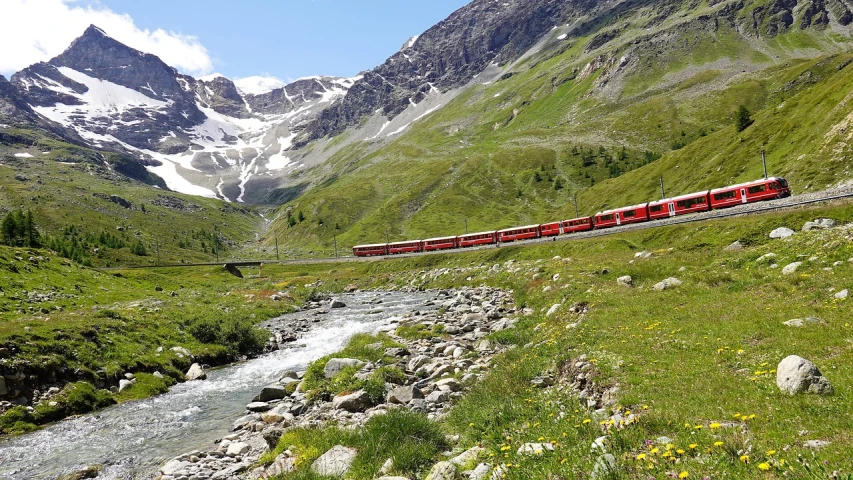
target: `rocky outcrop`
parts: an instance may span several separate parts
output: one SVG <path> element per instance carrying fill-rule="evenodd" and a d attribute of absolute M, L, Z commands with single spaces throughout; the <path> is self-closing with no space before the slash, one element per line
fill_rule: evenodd
<path fill-rule="evenodd" d="M 790 355 L 781 361 L 777 368 L 777 376 L 776 381 L 777 385 L 782 392 L 791 395 L 795 395 L 799 393 L 811 393 L 824 395 L 833 394 L 833 388 L 829 381 L 823 376 L 815 364 L 808 360 L 796 355 Z"/>

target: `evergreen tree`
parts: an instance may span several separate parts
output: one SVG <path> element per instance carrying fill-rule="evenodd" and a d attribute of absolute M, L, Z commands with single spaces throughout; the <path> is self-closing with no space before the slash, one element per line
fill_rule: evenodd
<path fill-rule="evenodd" d="M 302 211 L 300 210 L 298 213 L 298 221 L 301 222 L 305 220 L 305 217 Z"/>
<path fill-rule="evenodd" d="M 554 185 L 554 189 L 557 190 L 561 190 L 563 187 L 564 189 L 562 181 L 560 177 L 557 177 L 555 180 Z"/>
<path fill-rule="evenodd" d="M 742 105 L 740 105 L 735 116 L 735 123 L 736 131 L 741 132 L 747 128 L 753 123 L 753 119 L 751 117 L 751 113 Z"/>

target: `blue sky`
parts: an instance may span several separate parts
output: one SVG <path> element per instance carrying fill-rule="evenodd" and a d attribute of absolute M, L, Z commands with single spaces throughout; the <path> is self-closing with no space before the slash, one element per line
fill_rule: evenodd
<path fill-rule="evenodd" d="M 277 1 L 245 0 L 238 2 L 231 0 L 198 1 L 194 0 L 100 0 L 100 4 L 119 14 L 128 14 L 140 29 L 154 30 L 158 29 L 195 36 L 212 57 L 215 71 L 231 78 L 237 78 L 255 75 L 270 75 L 286 80 L 313 75 L 331 75 L 349 77 L 380 64 L 400 48 L 409 37 L 421 33 L 469 2 L 469 0 L 287 0 Z"/>

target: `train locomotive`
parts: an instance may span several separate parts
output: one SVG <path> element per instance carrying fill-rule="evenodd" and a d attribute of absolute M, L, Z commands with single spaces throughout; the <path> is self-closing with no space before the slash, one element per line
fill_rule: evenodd
<path fill-rule="evenodd" d="M 601 229 L 667 218 L 675 216 L 724 208 L 761 201 L 790 197 L 790 189 L 787 181 L 779 176 L 763 179 L 679 196 L 600 212 L 592 216 L 492 231 L 428 239 L 369 245 L 360 245 L 353 247 L 353 254 L 358 257 L 377 256 L 454 249 L 513 242 L 513 241 L 551 237 L 596 229 Z"/>

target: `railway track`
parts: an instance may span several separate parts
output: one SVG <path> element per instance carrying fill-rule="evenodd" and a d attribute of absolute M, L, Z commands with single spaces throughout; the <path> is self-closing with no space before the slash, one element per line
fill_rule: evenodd
<path fill-rule="evenodd" d="M 632 231 L 718 219 L 738 217 L 774 211 L 792 209 L 809 205 L 853 198 L 853 187 L 837 192 L 813 193 L 757 203 L 741 205 L 721 210 L 715 210 L 664 219 L 559 236 L 511 242 L 511 245 L 533 245 L 548 242 L 592 238 Z M 98 269 L 105 271 L 135 269 L 147 269 L 201 267 L 229 265 L 237 267 L 252 267 L 272 264 L 291 265 L 305 265 L 326 263 L 365 262 L 383 261 L 389 259 L 418 257 L 424 255 L 449 254 L 488 249 L 499 248 L 494 245 L 484 246 L 371 257 L 361 257 L 351 256 L 279 260 L 271 259 L 234 259 L 217 262 L 108 267 Z"/>

